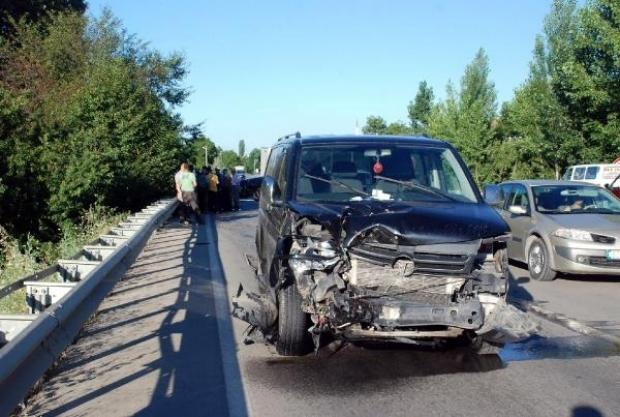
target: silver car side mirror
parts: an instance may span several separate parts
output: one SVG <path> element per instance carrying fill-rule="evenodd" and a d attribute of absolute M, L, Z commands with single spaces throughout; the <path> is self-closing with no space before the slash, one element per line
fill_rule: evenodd
<path fill-rule="evenodd" d="M 512 205 L 508 207 L 508 211 L 513 214 L 518 215 L 523 215 L 527 214 L 527 210 L 521 206 L 516 205 Z"/>

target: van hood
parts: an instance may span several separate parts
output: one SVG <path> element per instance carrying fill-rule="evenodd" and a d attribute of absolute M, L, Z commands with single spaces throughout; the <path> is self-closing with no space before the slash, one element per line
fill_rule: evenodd
<path fill-rule="evenodd" d="M 378 242 L 408 245 L 419 245 L 463 242 L 503 235 L 509 232 L 509 227 L 494 209 L 482 203 L 438 202 L 389 202 L 373 200 L 369 201 L 344 203 L 288 202 L 288 207 L 302 217 L 307 217 L 329 228 L 334 236 L 340 236 L 343 246 L 347 247 L 355 244 L 359 238 L 371 233 Z"/>

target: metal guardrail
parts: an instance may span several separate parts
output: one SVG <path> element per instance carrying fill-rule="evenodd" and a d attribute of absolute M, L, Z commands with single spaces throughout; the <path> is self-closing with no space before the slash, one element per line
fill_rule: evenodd
<path fill-rule="evenodd" d="M 22 288 L 27 288 L 26 300 L 32 314 L 12 315 L 0 315 L 0 336 L 8 341 L 0 350 L 0 416 L 8 415 L 19 406 L 35 384 L 54 363 L 67 346 L 73 342 L 82 326 L 95 311 L 102 300 L 138 255 L 153 231 L 169 217 L 177 205 L 176 199 L 162 200 L 131 216 L 123 223 L 84 247 L 69 259 L 64 259 L 44 270 L 23 278 L 0 290 L 0 299 Z M 53 282 L 43 280 L 53 276 L 57 279 Z"/>

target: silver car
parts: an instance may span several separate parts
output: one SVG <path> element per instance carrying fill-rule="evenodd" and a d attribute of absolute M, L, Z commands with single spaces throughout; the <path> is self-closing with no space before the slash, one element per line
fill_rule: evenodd
<path fill-rule="evenodd" d="M 507 246 L 509 258 L 527 263 L 531 278 L 543 281 L 553 280 L 558 272 L 574 274 L 620 274 L 620 201 L 605 188 L 581 182 L 540 180 L 521 180 L 486 186 L 484 192 L 487 203 L 495 207 L 510 226 L 512 237 Z"/>

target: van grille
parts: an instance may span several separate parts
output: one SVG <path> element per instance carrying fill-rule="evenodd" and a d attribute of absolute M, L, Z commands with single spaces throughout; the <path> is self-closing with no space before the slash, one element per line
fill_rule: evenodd
<path fill-rule="evenodd" d="M 474 256 L 468 255 L 428 253 L 398 250 L 397 245 L 377 244 L 368 244 L 366 243 L 350 248 L 350 253 L 363 258 L 371 262 L 387 265 L 393 264 L 396 259 L 403 258 L 413 259 L 414 265 L 414 272 L 436 273 L 469 274 L 472 268 Z"/>

